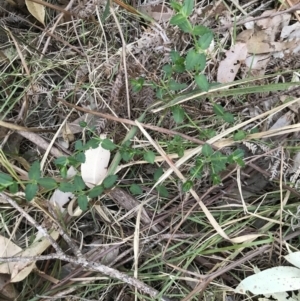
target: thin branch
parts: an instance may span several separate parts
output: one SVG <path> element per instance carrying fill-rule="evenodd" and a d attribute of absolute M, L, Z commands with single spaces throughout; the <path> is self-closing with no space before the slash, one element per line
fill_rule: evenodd
<path fill-rule="evenodd" d="M 0 257 L 0 262 L 28 262 L 46 260 L 57 259 L 79 265 L 85 268 L 95 272 L 99 272 L 112 278 L 115 278 L 135 287 L 140 291 L 147 294 L 153 298 L 157 298 L 159 295 L 159 291 L 158 291 L 139 280 L 119 271 L 96 262 L 90 262 L 83 258 L 77 258 L 73 257 L 63 254 L 51 254 L 47 255 L 34 257 Z M 165 297 L 161 297 L 160 300 L 163 301 L 169 301 L 169 298 Z"/>

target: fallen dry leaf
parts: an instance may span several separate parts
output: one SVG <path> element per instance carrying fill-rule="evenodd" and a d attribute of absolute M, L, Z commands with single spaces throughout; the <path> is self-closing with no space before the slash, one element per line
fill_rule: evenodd
<path fill-rule="evenodd" d="M 248 51 L 247 50 L 247 45 L 244 43 L 237 42 L 235 45 L 231 47 L 231 49 L 226 52 L 226 58 L 222 61 L 221 61 L 219 65 L 217 77 L 217 81 L 221 83 L 225 83 L 232 82 L 234 79 L 239 69 L 240 69 L 241 63 L 243 63 L 247 56 Z"/>

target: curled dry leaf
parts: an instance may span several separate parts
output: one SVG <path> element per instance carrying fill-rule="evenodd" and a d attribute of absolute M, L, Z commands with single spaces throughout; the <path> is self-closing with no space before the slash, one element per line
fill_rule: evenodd
<path fill-rule="evenodd" d="M 233 47 L 232 45 L 231 49 L 226 52 L 226 58 L 222 61 L 220 63 L 218 71 L 217 80 L 217 81 L 221 83 L 225 83 L 232 82 L 234 79 L 239 69 L 240 69 L 241 63 L 243 63 L 246 58 L 248 52 L 247 51 L 247 47 L 245 43 L 238 42 Z"/>
<path fill-rule="evenodd" d="M 46 238 L 41 235 L 43 234 L 38 233 L 33 243 L 27 248 L 24 251 L 19 247 L 8 239 L 0 235 L 0 243 L 2 247 L 0 251 L 0 257 L 8 257 L 19 256 L 24 257 L 33 256 L 31 257 L 37 256 L 41 254 L 50 246 L 50 242 Z M 10 274 L 11 278 L 10 282 L 17 282 L 21 281 L 26 278 L 35 267 L 35 262 L 25 262 L 19 261 L 21 262 L 14 262 L 4 263 L 0 264 L 0 273 L 6 274 Z M 52 230 L 51 236 L 56 240 L 59 236 L 58 232 Z"/>
<path fill-rule="evenodd" d="M 25 0 L 26 5 L 28 10 L 31 14 L 34 17 L 40 22 L 44 25 L 46 24 L 44 23 L 45 17 L 45 6 L 31 1 L 29 0 Z"/>
<path fill-rule="evenodd" d="M 100 144 L 97 148 L 85 151 L 85 156 L 86 158 L 85 163 L 81 164 L 81 175 L 83 180 L 88 187 L 91 188 L 98 184 L 100 184 L 104 179 L 107 173 L 107 170 L 110 157 L 110 151 L 103 148 Z M 99 136 L 103 139 L 106 137 L 103 135 Z"/>

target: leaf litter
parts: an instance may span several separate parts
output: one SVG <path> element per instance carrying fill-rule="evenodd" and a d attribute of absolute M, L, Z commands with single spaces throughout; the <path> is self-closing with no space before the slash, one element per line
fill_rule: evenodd
<path fill-rule="evenodd" d="M 256 294 L 270 293 L 276 300 L 287 300 L 285 283 L 297 283 L 297 268 L 291 280 L 282 276 L 282 270 L 293 270 L 269 261 L 271 251 L 263 250 L 261 254 L 243 263 L 243 274 L 234 262 L 251 255 L 252 241 L 267 245 L 275 244 L 271 258 L 279 258 L 286 251 L 284 246 L 279 244 L 275 235 L 264 243 L 260 241 L 262 235 L 284 229 L 284 235 L 293 235 L 291 219 L 297 220 L 297 198 L 287 195 L 292 190 L 284 190 L 285 199 L 275 194 L 278 182 L 297 190 L 299 170 L 297 146 L 297 131 L 292 128 L 298 122 L 298 107 L 293 105 L 268 115 L 264 113 L 299 96 L 297 73 L 299 66 L 299 22 L 293 13 L 284 13 L 273 16 L 279 10 L 276 4 L 236 1 L 231 3 L 200 1 L 195 7 L 190 17 L 193 25 L 204 25 L 216 32 L 207 52 L 207 60 L 204 72 L 210 82 L 225 83 L 230 94 L 233 90 L 230 84 L 242 79 L 241 90 L 247 86 L 249 76 L 257 76 L 253 91 L 239 94 L 240 98 L 220 93 L 206 92 L 196 100 L 185 100 L 172 112 L 177 112 L 175 122 L 169 112 L 148 115 L 150 122 L 170 130 L 177 130 L 204 140 L 221 134 L 231 126 L 215 117 L 213 103 L 219 105 L 219 117 L 229 112 L 238 114 L 238 124 L 248 120 L 254 120 L 236 130 L 246 131 L 258 128 L 261 132 L 276 131 L 277 140 L 262 136 L 255 140 L 240 142 L 247 161 L 254 160 L 254 167 L 263 169 L 255 171 L 250 164 L 238 177 L 233 166 L 223 184 L 212 189 L 211 194 L 204 194 L 213 186 L 209 179 L 209 171 L 203 168 L 202 177 L 195 182 L 197 194 L 204 195 L 205 205 L 220 219 L 219 223 L 227 229 L 229 238 L 249 237 L 248 248 L 214 236 L 214 230 L 202 212 L 193 208 L 195 200 L 178 184 L 178 180 L 172 173 L 166 181 L 170 198 L 165 198 L 147 185 L 159 167 L 163 174 L 168 168 L 163 159 L 155 154 L 141 135 L 137 134 L 131 139 L 135 150 L 144 149 L 148 155 L 132 160 L 127 152 L 124 156 L 127 168 L 119 168 L 120 187 L 89 200 L 91 206 L 87 212 L 79 210 L 75 194 L 57 189 L 52 192 L 41 190 L 36 202 L 38 207 L 22 202 L 22 196 L 15 196 L 25 210 L 35 217 L 38 223 L 56 234 L 56 222 L 75 240 L 87 258 L 131 272 L 133 259 L 135 264 L 133 268 L 141 280 L 162 290 L 167 282 L 165 295 L 192 299 L 199 285 L 189 285 L 190 271 L 201 268 L 207 284 L 212 283 L 203 293 L 229 297 L 234 287 L 247 275 L 253 274 L 252 266 L 257 265 L 262 269 L 273 268 L 271 275 L 276 277 L 275 270 L 280 272 L 282 295 L 277 291 L 249 290 Z M 169 3 L 134 3 L 130 6 L 120 1 L 112 5 L 126 34 L 126 45 L 122 46 L 117 25 L 103 1 L 71 1 L 68 8 L 63 3 L 55 4 L 57 9 L 30 1 L 16 4 L 1 3 L 0 20 L 19 40 L 19 51 L 5 32 L 0 37 L 6 44 L 0 53 L 1 69 L 2 99 L 9 99 L 10 110 L 4 105 L 4 118 L 14 124 L 19 115 L 27 128 L 40 127 L 51 130 L 55 134 L 18 132 L 23 138 L 16 148 L 29 166 L 36 158 L 41 159 L 49 147 L 53 156 L 74 154 L 74 140 L 88 141 L 89 133 L 79 123 L 87 123 L 98 137 L 105 132 L 116 144 L 120 143 L 129 131 L 121 124 L 75 112 L 70 114 L 62 132 L 56 132 L 70 110 L 58 101 L 63 99 L 97 111 L 126 118 L 126 80 L 143 79 L 153 84 L 164 80 L 163 66 L 170 63 L 171 50 L 176 50 L 181 58 L 189 52 L 192 40 L 169 22 L 175 13 Z M 51 253 L 47 238 L 30 238 L 25 218 L 15 229 L 10 206 L 2 201 L 5 224 L 2 234 L 5 242 L 13 229 L 16 233 L 11 242 L 22 254 L 38 257 L 42 252 Z M 86 186 L 91 188 L 100 184 L 109 170 L 111 152 L 100 148 L 85 150 L 86 161 L 66 174 L 71 178 L 80 174 Z M 193 162 L 181 164 L 179 159 L 195 149 L 197 145 L 189 145 L 184 141 L 174 141 L 153 131 L 152 136 L 162 145 L 182 173 L 186 173 Z M 139 91 L 129 90 L 131 113 L 133 121 L 159 99 L 149 84 Z M 70 267 L 61 260 L 65 274 L 56 273 L 55 263 L 47 266 L 45 280 L 54 289 L 63 291 L 63 283 L 72 283 L 69 279 L 88 275 L 74 265 Z M 34 263 L 16 263 L 2 273 L 11 275 L 10 284 L 24 279 L 33 283 L 37 274 L 33 269 Z M 109 283 L 103 275 L 98 278 L 99 291 L 113 300 L 124 289 L 124 301 L 132 292 L 116 282 Z M 171 97 L 193 93 L 198 85 L 188 75 L 178 73 Z M 0 158 L 5 170 L 6 159 L 12 167 L 11 175 L 26 181 L 26 164 L 21 164 L 9 156 Z M 43 173 L 63 181 L 50 156 L 46 156 Z M 260 86 L 269 86 L 275 83 L 296 83 L 280 92 L 258 90 Z M 29 65 L 32 78 L 24 77 L 21 57 Z M 278 289 L 280 284 L 268 277 L 256 279 L 263 288 L 265 279 Z M 21 9 L 25 4 L 31 16 L 29 20 L 39 27 L 31 26 Z M 221 151 L 231 153 L 239 142 L 227 142 L 227 148 Z M 185 127 L 186 115 L 200 125 Z M 43 289 L 37 293 L 56 297 L 54 290 Z M 240 14 L 248 15 L 244 26 L 234 27 L 235 22 L 246 17 Z M 51 25 L 52 36 L 40 28 L 41 24 Z M 73 285 L 69 292 L 77 295 L 84 292 Z M 130 195 L 129 185 L 136 185 L 137 196 Z M 216 271 L 216 286 L 209 277 L 212 270 Z M 141 215 L 141 229 L 135 225 L 137 214 Z M 70 9 L 71 15 L 60 15 L 61 9 Z M 146 24 L 132 14 L 142 13 Z M 228 253 L 233 264 L 230 270 L 226 270 L 228 263 Z M 21 298 L 28 299 L 30 292 L 21 292 Z M 138 238 L 139 252 L 132 247 Z M 65 143 L 56 143 L 56 137 L 62 137 Z M 61 279 L 61 283 L 48 277 L 50 275 Z M 243 207 L 239 199 L 241 189 L 243 197 Z M 43 265 L 36 261 L 36 268 L 41 269 Z M 7 256 L 15 256 L 15 251 L 9 251 Z M 149 166 L 149 159 L 158 165 Z M 237 288 L 235 298 L 241 298 Z M 277 76 L 278 71 L 289 71 Z M 203 279 L 198 272 L 196 280 Z M 232 280 L 228 271 L 236 276 Z M 251 21 L 251 17 L 263 19 Z M 227 30 L 218 30 L 229 25 Z M 262 76 L 276 74 L 270 78 Z M 285 215 L 283 220 L 278 211 Z M 158 191 L 165 191 L 162 185 Z M 89 298 L 96 298 L 91 292 Z M 51 147 L 53 141 L 57 149 Z M 295 290 L 299 287 L 289 286 Z"/>

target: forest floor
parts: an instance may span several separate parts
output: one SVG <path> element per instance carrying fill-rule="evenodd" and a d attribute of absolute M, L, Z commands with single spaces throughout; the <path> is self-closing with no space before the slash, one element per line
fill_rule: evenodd
<path fill-rule="evenodd" d="M 139 300 L 220 300 L 233 301 L 249 299 L 262 300 L 299 300 L 299 209 L 300 146 L 299 141 L 300 113 L 300 5 L 298 0 L 276 1 L 201 0 L 132 2 L 97 0 L 65 0 L 49 3 L 42 0 L 0 0 L 0 136 L 0 300 L 118 300 L 122 301 Z"/>

